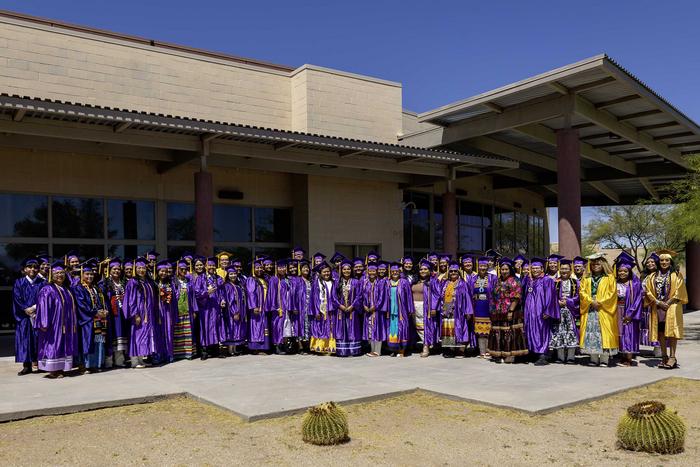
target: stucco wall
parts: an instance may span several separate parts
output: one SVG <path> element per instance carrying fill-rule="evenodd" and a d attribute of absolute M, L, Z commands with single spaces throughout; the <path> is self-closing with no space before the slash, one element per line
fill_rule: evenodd
<path fill-rule="evenodd" d="M 308 184 L 309 196 L 309 251 L 333 252 L 336 243 L 359 244 L 381 244 L 382 256 L 386 258 L 400 258 L 403 253 L 403 221 L 401 205 L 402 193 L 396 184 L 380 182 L 358 181 L 329 177 L 309 176 Z"/>

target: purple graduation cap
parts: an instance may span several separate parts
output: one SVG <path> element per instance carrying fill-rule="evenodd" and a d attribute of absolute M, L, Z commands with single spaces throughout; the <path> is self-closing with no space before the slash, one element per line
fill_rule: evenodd
<path fill-rule="evenodd" d="M 64 257 L 64 261 L 65 265 L 68 265 L 73 258 L 74 258 L 79 261 L 79 256 L 77 251 L 75 250 L 71 250 L 66 253 Z"/>
<path fill-rule="evenodd" d="M 523 263 L 526 259 L 524 255 L 520 254 L 519 254 L 513 258 L 513 259 L 514 262 L 519 261 L 523 261 Z"/>
<path fill-rule="evenodd" d="M 575 258 L 574 256 L 573 263 L 575 265 L 584 265 L 589 261 L 584 258 L 580 256 L 576 256 Z"/>
<path fill-rule="evenodd" d="M 184 260 L 184 258 L 177 261 L 177 267 L 180 268 L 188 268 L 188 264 L 187 261 Z"/>
<path fill-rule="evenodd" d="M 146 259 L 150 261 L 151 260 L 156 260 L 160 255 L 159 253 L 154 250 L 153 250 L 146 252 Z"/>
<path fill-rule="evenodd" d="M 340 260 L 340 264 L 339 267 L 341 268 L 347 265 L 348 266 L 353 267 L 353 261 L 350 260 L 344 257 Z"/>
<path fill-rule="evenodd" d="M 391 264 L 390 262 L 389 270 L 392 271 L 400 271 L 401 269 L 401 265 L 397 262 L 392 262 Z"/>
<path fill-rule="evenodd" d="M 499 258 L 502 256 L 499 252 L 494 249 L 490 249 L 485 252 L 485 256 L 488 257 L 495 259 Z"/>
<path fill-rule="evenodd" d="M 193 259 L 194 255 L 189 251 L 184 251 L 181 257 L 181 258 L 187 261 L 191 261 Z"/>
<path fill-rule="evenodd" d="M 330 263 L 334 263 L 332 264 L 338 263 L 347 258 L 342 254 L 336 251 L 330 259 Z"/>
<path fill-rule="evenodd" d="M 630 270 L 633 269 L 636 263 L 635 258 L 625 251 L 623 250 L 618 256 L 615 260 L 615 264 L 616 264 L 618 269 L 622 268 L 626 268 Z"/>
<path fill-rule="evenodd" d="M 21 267 L 24 268 L 30 265 L 34 265 L 38 266 L 39 264 L 39 260 L 35 257 L 26 257 L 20 264 Z"/>
<path fill-rule="evenodd" d="M 645 262 L 649 260 L 647 259 L 652 259 L 656 262 L 658 263 L 660 259 L 656 252 L 652 252 L 649 256 L 645 261 Z"/>
<path fill-rule="evenodd" d="M 574 262 L 572 260 L 565 258 L 564 258 L 559 261 L 560 266 L 563 265 L 570 265 Z"/>
<path fill-rule="evenodd" d="M 158 271 L 162 269 L 167 269 L 171 267 L 170 261 L 167 259 L 166 259 L 159 261 L 156 265 L 156 270 Z"/>
<path fill-rule="evenodd" d="M 364 266 L 365 263 L 362 258 L 357 257 L 352 260 L 352 264 L 353 266 L 357 266 L 359 265 Z"/>
<path fill-rule="evenodd" d="M 318 273 L 320 274 L 323 269 L 332 269 L 330 265 L 324 260 L 320 264 L 315 267 L 314 266 L 313 272 Z"/>
<path fill-rule="evenodd" d="M 412 264 L 413 262 L 413 258 L 410 256 L 405 256 L 400 260 L 401 264 L 411 263 Z"/>
<path fill-rule="evenodd" d="M 241 260 L 237 258 L 235 258 L 231 260 L 230 265 L 233 266 L 242 266 L 242 264 L 243 264 Z"/>
<path fill-rule="evenodd" d="M 478 258 L 477 263 L 480 265 L 488 265 L 489 261 L 493 260 L 492 259 L 492 257 L 486 256 L 482 256 Z"/>
<path fill-rule="evenodd" d="M 304 256 L 306 252 L 305 251 L 302 247 L 297 245 L 293 247 L 291 252 L 292 254 L 293 255 L 299 253 L 303 254 Z"/>
<path fill-rule="evenodd" d="M 423 268 L 424 267 L 428 268 L 428 270 L 432 272 L 434 267 L 432 263 L 429 260 L 425 259 L 424 259 L 419 262 L 419 268 Z"/>
<path fill-rule="evenodd" d="M 465 254 L 460 257 L 460 261 L 462 264 L 469 263 L 473 264 L 474 260 L 472 256 L 468 254 Z"/>
<path fill-rule="evenodd" d="M 438 254 L 434 252 L 430 252 L 426 255 L 426 259 L 430 261 L 430 260 L 435 259 L 437 260 L 438 258 Z"/>
<path fill-rule="evenodd" d="M 547 257 L 547 261 L 554 261 L 558 262 L 565 257 L 557 254 L 551 254 Z"/>
<path fill-rule="evenodd" d="M 208 266 L 210 265 L 214 265 L 214 266 L 218 265 L 218 258 L 216 257 L 208 257 L 205 264 Z"/>
<path fill-rule="evenodd" d="M 327 256 L 320 252 L 316 252 L 313 256 L 313 259 L 319 259 L 324 260 L 326 257 Z"/>
<path fill-rule="evenodd" d="M 380 256 L 375 250 L 372 250 L 367 253 L 367 257 L 366 257 L 368 262 L 374 262 L 378 260 Z"/>
<path fill-rule="evenodd" d="M 54 261 L 51 265 L 51 271 L 55 272 L 65 270 L 65 266 L 66 267 L 63 261 L 57 260 L 58 261 Z"/>
<path fill-rule="evenodd" d="M 534 259 L 533 257 L 530 261 L 531 266 L 539 266 L 544 267 L 545 263 L 546 265 L 546 260 L 542 258 L 536 257 Z"/>
<path fill-rule="evenodd" d="M 40 265 L 41 264 L 47 264 L 51 262 L 51 259 L 49 255 L 45 253 L 41 253 L 36 256 L 36 257 Z"/>
<path fill-rule="evenodd" d="M 118 257 L 114 257 L 116 258 L 111 258 L 108 263 L 108 268 L 110 269 L 114 267 L 117 267 L 122 266 L 122 260 Z"/>
<path fill-rule="evenodd" d="M 367 266 L 367 270 L 377 270 L 379 266 L 379 264 L 377 263 L 369 263 Z"/>
<path fill-rule="evenodd" d="M 499 265 L 507 265 L 511 267 L 514 267 L 514 261 L 509 258 L 510 257 L 503 257 L 499 258 L 499 262 L 498 260 Z"/>
<path fill-rule="evenodd" d="M 460 264 L 456 261 L 450 261 L 448 265 L 448 271 L 460 271 Z"/>

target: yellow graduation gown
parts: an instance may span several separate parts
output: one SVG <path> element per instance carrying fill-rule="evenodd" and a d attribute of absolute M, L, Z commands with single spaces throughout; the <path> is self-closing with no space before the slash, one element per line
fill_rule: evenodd
<path fill-rule="evenodd" d="M 619 335 L 617 315 L 617 282 L 615 276 L 611 274 L 602 278 L 599 283 L 596 296 L 596 300 L 599 304 L 598 309 L 598 313 L 601 330 L 602 344 L 604 349 L 617 349 L 619 346 Z M 584 340 L 589 308 L 593 300 L 591 290 L 592 283 L 590 277 L 584 277 L 580 283 L 580 310 L 581 314 L 580 335 L 580 346 L 584 347 Z"/>
<path fill-rule="evenodd" d="M 674 298 L 677 302 L 670 306 L 666 312 L 665 331 L 665 336 L 679 339 L 683 339 L 683 305 L 688 302 L 687 292 L 684 280 L 680 274 L 673 272 L 670 278 L 670 288 L 667 301 Z M 656 302 L 657 299 L 655 286 L 655 282 L 658 272 L 654 272 L 645 278 L 647 303 L 651 308 L 650 339 L 653 343 L 658 341 L 658 312 Z"/>

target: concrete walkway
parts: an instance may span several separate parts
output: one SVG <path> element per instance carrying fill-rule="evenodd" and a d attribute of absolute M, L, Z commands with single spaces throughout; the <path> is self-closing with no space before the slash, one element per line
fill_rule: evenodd
<path fill-rule="evenodd" d="M 18 367 L 11 358 L 0 359 L 0 421 L 149 401 L 183 393 L 231 411 L 250 421 L 298 412 L 312 405 L 330 400 L 346 403 L 375 399 L 420 389 L 449 397 L 522 410 L 533 413 L 541 413 L 655 382 L 672 376 L 700 379 L 700 312 L 685 314 L 686 338 L 678 347 L 681 369 L 670 371 L 655 368 L 658 359 L 641 357 L 639 367 L 594 368 L 577 365 L 554 365 L 536 367 L 531 364 L 501 365 L 475 358 L 447 359 L 438 356 L 422 359 L 416 355 L 405 359 L 385 357 L 379 358 L 360 357 L 345 359 L 316 356 L 244 356 L 235 358 L 183 361 L 161 367 L 140 370 L 128 369 L 49 381 L 39 373 L 17 378 Z"/>

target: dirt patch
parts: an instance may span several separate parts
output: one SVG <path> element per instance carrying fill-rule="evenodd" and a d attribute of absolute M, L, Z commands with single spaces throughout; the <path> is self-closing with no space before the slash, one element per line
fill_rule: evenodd
<path fill-rule="evenodd" d="M 300 433 L 301 415 L 248 423 L 225 411 L 187 398 L 178 398 L 152 403 L 59 416 L 52 416 L 0 424 L 0 451 L 5 465 L 69 464 L 86 466 L 112 464 L 200 465 L 263 464 L 288 465 L 454 465 L 458 464 L 501 465 L 559 464 L 568 465 L 694 465 L 700 456 L 700 381 L 673 379 L 630 391 L 605 399 L 557 411 L 548 415 L 531 416 L 520 412 L 449 400 L 421 392 L 369 403 L 347 406 L 351 439 L 350 443 L 333 447 L 319 447 L 303 444 Z M 674 457 L 625 452 L 615 448 L 615 431 L 617 422 L 627 406 L 645 399 L 658 399 L 677 410 L 686 421 L 688 429 L 685 452 Z"/>

